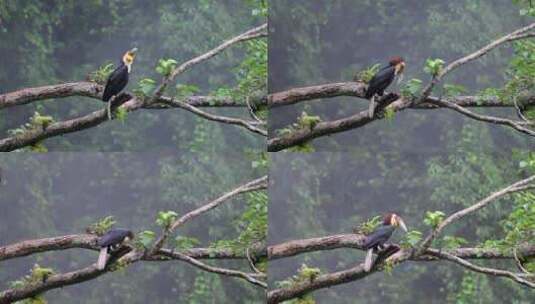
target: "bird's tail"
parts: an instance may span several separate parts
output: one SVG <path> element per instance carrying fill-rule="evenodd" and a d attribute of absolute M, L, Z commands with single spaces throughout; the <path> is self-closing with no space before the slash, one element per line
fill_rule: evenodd
<path fill-rule="evenodd" d="M 373 262 L 373 248 L 370 248 L 367 252 L 364 264 L 364 269 L 367 273 L 368 272 L 371 270 Z"/>
<path fill-rule="evenodd" d="M 107 247 L 103 247 L 100 251 L 98 260 L 97 265 L 97 269 L 102 270 L 106 267 L 107 257 Z"/>
<path fill-rule="evenodd" d="M 369 118 L 373 118 L 375 109 L 375 96 L 372 96 L 369 103 Z"/>
<path fill-rule="evenodd" d="M 113 99 L 109 101 L 108 100 L 107 108 L 107 112 L 108 120 L 111 120 L 112 118 L 111 110 L 111 106 Z"/>

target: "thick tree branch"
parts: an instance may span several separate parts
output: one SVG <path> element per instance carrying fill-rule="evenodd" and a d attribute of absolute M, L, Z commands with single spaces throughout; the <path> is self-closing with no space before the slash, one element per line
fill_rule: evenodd
<path fill-rule="evenodd" d="M 291 132 L 290 134 L 271 138 L 268 141 L 268 152 L 275 152 L 295 146 L 302 145 L 315 138 L 345 131 L 363 126 L 377 119 L 377 115 L 370 119 L 367 109 L 348 117 L 332 121 L 320 122 L 312 128 L 300 129 Z M 388 106 L 395 112 L 404 110 L 411 104 L 404 99 L 400 98 Z"/>
<path fill-rule="evenodd" d="M 424 254 L 416 257 L 412 255 L 411 250 L 402 250 L 395 254 L 387 258 L 388 263 L 395 264 L 399 264 L 407 261 L 434 262 L 444 260 L 451 260 L 462 263 L 466 267 L 475 267 L 473 270 L 481 273 L 512 278 L 523 285 L 530 286 L 531 282 L 527 280 L 527 276 L 520 274 L 514 274 L 507 271 L 480 267 L 474 265 L 464 260 L 467 259 L 491 260 L 496 259 L 514 259 L 513 252 L 504 253 L 502 250 L 490 248 L 459 248 L 445 250 L 431 249 L 427 249 Z M 347 283 L 361 279 L 373 273 L 383 269 L 385 260 L 375 265 L 369 272 L 364 271 L 363 262 L 344 270 L 332 273 L 323 274 L 310 281 L 296 283 L 289 287 L 273 289 L 268 292 L 268 303 L 278 303 L 305 295 L 316 290 Z M 362 238 L 349 235 L 337 235 L 328 237 L 291 241 L 277 245 L 270 246 L 269 252 L 276 251 L 271 247 L 278 246 L 280 249 L 275 250 L 279 253 L 276 258 L 320 250 L 327 250 L 345 247 L 346 248 L 355 248 L 364 250 L 360 247 Z M 535 245 L 523 245 L 519 249 L 524 256 L 528 257 L 535 257 Z M 295 246 L 295 244 L 300 244 L 296 247 L 300 250 L 288 249 L 282 250 L 282 248 L 290 248 Z M 311 247 L 307 248 L 308 243 Z"/>
<path fill-rule="evenodd" d="M 201 207 L 186 214 L 172 223 L 155 243 L 152 250 L 132 249 L 117 258 L 115 262 L 125 266 L 140 261 L 158 261 L 179 260 L 184 261 L 206 271 L 243 279 L 255 285 L 267 288 L 266 283 L 261 280 L 266 275 L 258 273 L 247 273 L 241 271 L 211 266 L 197 260 L 211 258 L 217 259 L 232 258 L 240 258 L 247 262 L 245 252 L 240 255 L 226 250 L 220 250 L 201 248 L 185 250 L 182 252 L 161 248 L 166 238 L 176 228 L 219 206 L 229 199 L 239 194 L 267 188 L 267 176 L 254 180 L 240 186 L 205 204 Z M 28 283 L 22 287 L 10 289 L 0 293 L 0 303 L 9 303 L 37 295 L 49 290 L 74 284 L 93 279 L 113 269 L 113 267 L 107 267 L 103 270 L 98 270 L 95 263 L 94 265 L 75 271 L 66 273 L 50 275 L 41 282 Z M 97 237 L 93 235 L 81 234 L 25 241 L 0 247 L 0 260 L 9 259 L 47 251 L 75 248 L 84 248 L 97 251 L 96 241 Z"/>
<path fill-rule="evenodd" d="M 516 121 L 477 114 L 467 111 L 465 107 L 483 108 L 496 107 L 504 107 L 513 108 L 514 104 L 503 103 L 496 97 L 458 96 L 441 99 L 436 97 L 427 97 L 423 103 L 413 104 L 408 100 L 401 98 L 394 102 L 389 107 L 395 111 L 401 111 L 409 108 L 414 109 L 426 109 L 453 108 L 464 114 L 471 113 L 470 117 L 482 121 L 509 126 L 528 134 L 534 131 L 528 129 L 525 122 Z M 315 138 L 337 133 L 364 126 L 380 117 L 369 118 L 366 111 L 361 111 L 351 116 L 331 121 L 320 122 L 314 128 L 295 130 L 289 134 L 281 136 L 272 136 L 268 141 L 268 151 L 273 152 L 280 151 L 287 148 L 303 144 Z M 346 83 L 335 83 L 292 89 L 282 92 L 273 94 L 268 97 L 268 103 L 271 108 L 319 98 L 329 98 L 339 96 L 349 96 L 364 97 L 365 84 L 353 82 Z M 535 94 L 525 97 L 526 105 L 535 105 Z"/>
<path fill-rule="evenodd" d="M 407 108 L 428 108 L 445 107 L 453 109 L 473 119 L 486 122 L 508 126 L 526 134 L 535 135 L 535 131 L 531 130 L 525 126 L 526 122 L 518 122 L 512 120 L 476 114 L 462 107 L 475 106 L 481 107 L 478 103 L 460 104 L 454 101 L 441 101 L 437 98 L 430 97 L 433 87 L 447 74 L 458 67 L 482 56 L 504 43 L 535 36 L 535 32 L 531 32 L 535 27 L 534 23 L 494 41 L 475 52 L 451 63 L 439 72 L 423 90 L 421 96 L 417 101 L 405 100 L 401 99 L 395 102 L 398 105 L 391 108 L 396 112 Z M 272 137 L 268 142 L 268 151 L 275 152 L 294 146 L 301 145 L 314 138 L 337 133 L 363 126 L 378 118 L 365 117 L 365 110 L 354 115 L 333 121 L 319 123 L 312 129 L 294 131 L 289 134 L 278 137 Z M 268 105 L 272 108 L 296 103 L 301 101 L 321 98 L 341 96 L 350 96 L 363 97 L 366 87 L 365 83 L 356 82 L 352 83 L 341 83 L 292 89 L 282 92 L 272 94 L 268 98 Z M 535 98 L 529 98 L 530 103 Z M 496 106 L 495 102 L 491 103 Z"/>
<path fill-rule="evenodd" d="M 217 55 L 227 48 L 239 42 L 266 36 L 267 23 L 231 39 L 204 54 L 190 60 L 175 68 L 169 76 L 164 78 L 161 85 L 157 88 L 154 95 L 149 102 L 134 97 L 123 106 L 127 111 L 133 111 L 142 108 L 153 108 L 180 107 L 209 120 L 241 126 L 253 132 L 267 136 L 267 132 L 244 120 L 213 115 L 200 110 L 186 101 L 179 101 L 164 97 L 163 93 L 166 86 L 174 80 L 176 76 L 198 64 Z M 21 134 L 0 140 L 0 151 L 10 151 L 35 144 L 44 139 L 93 127 L 107 120 L 106 111 L 101 110 L 73 119 L 52 124 L 45 128 L 41 129 L 28 130 Z M 14 92 L 0 95 L 0 108 L 29 103 L 36 100 L 71 96 L 75 95 L 99 98 L 103 88 L 95 83 L 82 82 L 58 85 L 24 89 Z M 201 105 L 210 104 L 210 98 L 204 97 L 194 100 Z"/>
<path fill-rule="evenodd" d="M 23 133 L 6 138 L 0 140 L 0 152 L 7 152 L 11 151 L 35 144 L 45 139 L 52 137 L 70 133 L 86 129 L 96 126 L 108 120 L 106 109 L 102 109 L 80 117 L 64 121 L 53 123 L 46 127 L 28 130 Z M 139 99 L 133 98 L 121 106 L 128 111 L 134 111 L 140 108 L 144 104 Z"/>
<path fill-rule="evenodd" d="M 49 251 L 62 250 L 73 248 L 84 248 L 89 249 L 96 248 L 96 242 L 98 238 L 96 235 L 88 234 L 78 234 L 74 235 L 67 235 L 63 236 L 39 239 L 32 240 L 28 240 L 5 246 L 0 247 L 0 261 L 20 257 L 26 256 L 37 253 Z"/>
<path fill-rule="evenodd" d="M 78 96 L 87 97 L 101 101 L 101 97 L 104 87 L 94 82 L 86 82 L 82 81 L 37 87 L 23 89 L 0 95 L 0 109 L 28 104 L 37 101 Z M 234 100 L 227 97 L 205 96 L 192 96 L 184 97 L 181 101 L 195 107 L 246 107 L 246 102 Z M 156 108 L 161 107 L 168 108 L 164 103 L 170 101 L 172 97 L 161 96 L 155 105 L 144 106 L 144 108 Z M 268 101 L 258 99 L 257 103 L 265 103 Z M 131 93 L 126 93 L 130 96 L 134 95 Z"/>
<path fill-rule="evenodd" d="M 270 108 L 274 108 L 318 99 L 325 99 L 326 102 L 330 98 L 342 96 L 358 97 L 366 102 L 365 97 L 366 84 L 359 82 L 343 82 L 339 83 L 332 83 L 289 89 L 290 90 L 269 94 L 267 103 Z M 497 96 L 455 96 L 441 99 L 462 107 L 474 107 L 478 108 L 501 107 L 514 108 L 513 104 L 503 102 Z M 412 109 L 435 109 L 442 106 L 436 105 L 436 101 L 440 100 L 439 98 L 430 96 L 425 99 L 423 103 L 409 106 Z M 525 97 L 525 104 L 529 106 L 535 106 L 535 93 Z"/>
<path fill-rule="evenodd" d="M 107 272 L 105 270 L 101 271 L 97 269 L 95 265 L 93 265 L 76 271 L 60 274 L 56 274 L 49 277 L 43 282 L 33 284 L 19 288 L 10 289 L 0 293 L 0 304 L 10 303 L 34 296 L 49 290 L 75 284 L 93 279 Z"/>

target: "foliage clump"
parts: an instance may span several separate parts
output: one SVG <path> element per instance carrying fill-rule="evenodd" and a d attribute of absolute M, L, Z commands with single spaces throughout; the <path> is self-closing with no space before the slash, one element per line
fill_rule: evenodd
<path fill-rule="evenodd" d="M 381 65 L 379 64 L 375 64 L 363 70 L 359 71 L 354 75 L 353 80 L 356 81 L 360 81 L 366 83 L 368 83 L 379 70 Z"/>
<path fill-rule="evenodd" d="M 367 235 L 373 232 L 377 227 L 381 225 L 382 220 L 381 216 L 376 216 L 364 222 L 359 224 L 357 227 L 353 228 L 353 233 L 358 234 L 362 234 Z"/>
<path fill-rule="evenodd" d="M 157 216 L 156 223 L 160 226 L 166 229 L 169 228 L 179 215 L 176 212 L 172 211 L 160 211 Z"/>
<path fill-rule="evenodd" d="M 101 66 L 96 70 L 92 72 L 88 75 L 88 80 L 96 83 L 101 85 L 105 85 L 108 77 L 113 72 L 114 68 L 115 68 L 113 63 L 108 63 Z"/>
<path fill-rule="evenodd" d="M 103 218 L 87 227 L 86 231 L 91 234 L 102 235 L 104 234 L 111 229 L 116 222 L 113 216 L 108 216 L 104 218 Z"/>
<path fill-rule="evenodd" d="M 149 230 L 145 230 L 138 233 L 135 239 L 135 241 L 134 246 L 138 249 L 142 250 L 144 249 L 148 249 L 154 240 L 156 236 L 155 232 Z"/>
<path fill-rule="evenodd" d="M 441 211 L 427 211 L 425 215 L 424 222 L 426 225 L 430 226 L 435 229 L 439 226 L 444 219 L 445 213 Z"/>
<path fill-rule="evenodd" d="M 11 288 L 24 288 L 31 285 L 36 284 L 40 284 L 46 282 L 49 277 L 55 274 L 55 271 L 51 268 L 46 268 L 39 265 L 35 264 L 31 270 L 29 274 L 18 280 L 11 282 L 10 285 Z M 46 304 L 47 302 L 41 294 L 39 294 L 18 302 L 16 303 L 27 304 Z"/>
<path fill-rule="evenodd" d="M 442 71 L 445 61 L 439 58 L 434 59 L 428 58 L 425 63 L 424 71 L 434 77 L 438 75 Z"/>
<path fill-rule="evenodd" d="M 176 67 L 178 63 L 176 60 L 172 59 L 159 59 L 158 63 L 155 69 L 158 73 L 166 77 L 170 76 L 170 75 Z"/>
<path fill-rule="evenodd" d="M 403 238 L 400 242 L 401 247 L 405 249 L 408 249 L 416 247 L 416 246 L 422 239 L 422 232 L 421 232 L 417 230 L 411 230 L 405 234 Z"/>
<path fill-rule="evenodd" d="M 44 130 L 51 124 L 55 122 L 54 118 L 52 116 L 40 114 L 38 111 L 35 111 L 32 117 L 30 118 L 29 122 L 15 129 L 9 130 L 8 134 L 12 136 L 21 136 L 28 132 Z M 29 149 L 34 152 L 39 152 L 43 153 L 48 151 L 46 147 L 43 145 L 42 141 L 39 141 L 29 146 Z"/>
<path fill-rule="evenodd" d="M 246 210 L 242 214 L 239 219 L 234 222 L 234 225 L 239 234 L 235 239 L 225 240 L 220 240 L 210 245 L 210 249 L 216 251 L 222 249 L 230 250 L 235 253 L 243 253 L 249 250 L 254 253 L 255 249 L 262 246 L 267 238 L 268 224 L 268 196 L 266 191 L 255 191 L 247 194 Z M 251 255 L 256 265 L 259 269 L 265 269 L 267 265 L 264 261 L 255 259 L 254 254 Z"/>

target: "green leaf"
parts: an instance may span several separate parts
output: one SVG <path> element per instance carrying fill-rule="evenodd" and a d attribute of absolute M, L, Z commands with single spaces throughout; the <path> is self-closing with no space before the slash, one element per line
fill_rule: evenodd
<path fill-rule="evenodd" d="M 156 86 L 156 81 L 152 79 L 148 78 L 144 78 L 138 82 L 138 88 L 134 90 L 134 92 L 137 96 L 144 97 L 151 96 Z"/>
<path fill-rule="evenodd" d="M 437 211 L 431 212 L 432 211 L 427 211 L 425 216 L 424 223 L 434 228 L 438 227 L 443 220 L 445 215 L 446 214 L 441 211 Z"/>
<path fill-rule="evenodd" d="M 400 243 L 402 247 L 407 249 L 410 248 L 414 247 L 421 241 L 422 237 L 422 233 L 419 231 L 415 230 L 411 230 L 405 234 L 403 239 L 402 239 Z"/>
<path fill-rule="evenodd" d="M 466 88 L 464 86 L 460 85 L 449 84 L 445 84 L 444 87 L 446 97 L 447 96 L 457 96 L 467 92 Z"/>
<path fill-rule="evenodd" d="M 101 235 L 105 234 L 107 231 L 111 229 L 116 222 L 113 216 L 108 216 L 92 224 L 87 228 L 87 232 L 90 233 L 94 234 Z"/>
<path fill-rule="evenodd" d="M 361 224 L 353 229 L 353 233 L 358 234 L 362 234 L 367 235 L 373 232 L 382 222 L 382 217 L 380 216 L 376 216 L 372 218 Z"/>
<path fill-rule="evenodd" d="M 123 107 L 119 107 L 116 111 L 115 113 L 115 117 L 122 123 L 124 123 L 126 119 L 128 111 Z"/>
<path fill-rule="evenodd" d="M 199 240 L 195 238 L 178 236 L 175 239 L 175 248 L 178 250 L 183 250 L 192 248 L 200 244 L 200 242 Z"/>
<path fill-rule="evenodd" d="M 176 212 L 172 211 L 160 211 L 158 214 L 156 222 L 159 226 L 165 227 L 169 227 L 174 221 L 178 215 Z"/>
<path fill-rule="evenodd" d="M 149 230 L 146 230 L 139 233 L 138 234 L 136 238 L 135 238 L 137 243 L 138 243 L 144 248 L 149 248 L 151 244 L 154 240 L 156 236 L 156 235 L 154 232 Z"/>
<path fill-rule="evenodd" d="M 415 97 L 419 95 L 422 87 L 422 80 L 413 78 L 406 82 L 401 88 L 401 95 L 407 98 L 411 98 Z"/>
<path fill-rule="evenodd" d="M 165 76 L 169 76 L 175 68 L 177 64 L 177 61 L 173 59 L 160 59 L 158 62 L 156 69 L 157 72 Z"/>
<path fill-rule="evenodd" d="M 441 59 L 437 58 L 438 59 L 430 59 L 430 58 L 426 60 L 426 61 L 424 69 L 425 72 L 434 76 L 438 75 L 442 70 L 445 62 Z"/>
<path fill-rule="evenodd" d="M 179 84 L 176 86 L 177 96 L 178 97 L 182 97 L 182 98 L 191 96 L 197 93 L 200 89 L 197 86 L 193 85 Z"/>
<path fill-rule="evenodd" d="M 445 236 L 443 239 L 444 244 L 443 247 L 449 249 L 453 249 L 461 247 L 461 245 L 469 243 L 464 239 L 465 238 L 450 236 Z"/>

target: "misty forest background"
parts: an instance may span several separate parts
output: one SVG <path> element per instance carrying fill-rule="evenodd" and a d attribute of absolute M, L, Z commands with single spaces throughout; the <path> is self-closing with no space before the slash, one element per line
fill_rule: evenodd
<path fill-rule="evenodd" d="M 118 153 L 79 152 L 36 154 L 19 153 L 5 154 L 0 160 L 2 171 L 2 182 L 0 186 L 0 205 L 3 209 L 0 224 L 0 244 L 5 245 L 24 240 L 83 233 L 88 226 L 107 216 L 113 216 L 117 227 L 132 229 L 135 233 L 149 230 L 159 234 L 162 228 L 156 225 L 157 212 L 173 210 L 180 216 L 219 196 L 240 184 L 265 175 L 265 167 L 253 168 L 251 158 L 241 153 L 228 153 L 221 155 L 186 154 L 178 156 L 174 153 Z M 240 280 L 198 270 L 184 262 L 142 262 L 82 283 L 46 292 L 43 297 L 51 303 L 231 303 L 238 297 L 248 298 L 248 303 L 264 303 L 264 291 Z M 261 241 L 266 237 L 267 197 L 249 194 L 236 197 L 232 202 L 190 222 L 175 234 L 181 239 L 176 244 L 178 250 L 193 247 L 225 248 L 240 237 L 247 243 Z M 28 274 L 36 262 L 42 267 L 50 267 L 57 272 L 68 272 L 88 266 L 97 261 L 98 252 L 85 249 L 71 249 L 44 253 L 3 261 L 0 265 L 0 289 L 5 290 L 14 281 Z M 210 264 L 236 269 L 249 270 L 247 261 L 216 261 Z M 251 225 L 260 227 L 254 240 L 244 234 L 244 230 Z"/>
<path fill-rule="evenodd" d="M 269 243 L 348 232 L 364 220 L 387 211 L 399 212 L 412 230 L 429 231 L 423 222 L 425 211 L 440 210 L 447 213 L 472 204 L 492 191 L 535 172 L 534 140 L 509 129 L 473 121 L 449 110 L 416 111 L 408 110 L 358 129 L 314 140 L 311 145 L 318 154 L 270 153 Z M 48 151 L 155 151 L 150 153 L 87 153 L 11 154 L 0 157 L 3 178 L 0 187 L 0 244 L 33 238 L 83 232 L 86 226 L 109 214 L 115 216 L 119 226 L 135 230 L 156 229 L 155 220 L 158 210 L 173 210 L 185 212 L 243 182 L 265 174 L 267 162 L 256 153 L 265 148 L 265 140 L 233 126 L 205 121 L 181 110 L 131 112 L 125 121 L 109 121 L 95 128 L 45 140 Z M 135 0 L 113 1 L 0 1 L 0 94 L 25 87 L 84 80 L 88 73 L 109 62 L 117 63 L 124 51 L 136 45 L 139 49 L 128 90 L 134 89 L 142 77 L 158 78 L 154 69 L 159 58 L 174 58 L 180 62 L 205 52 L 221 42 L 265 21 L 257 12 L 259 1 L 236 0 L 212 1 Z M 271 0 L 270 4 L 269 91 L 274 92 L 294 87 L 351 80 L 355 72 L 384 61 L 391 55 L 403 55 L 408 65 L 404 79 L 419 78 L 427 81 L 423 69 L 426 58 L 456 59 L 534 19 L 518 14 L 528 1 L 483 1 L 475 0 L 429 1 L 359 0 L 349 1 Z M 197 270 L 183 263 L 156 264 L 143 262 L 88 282 L 47 292 L 44 297 L 52 303 L 211 303 L 264 303 L 264 292 L 241 281 Z M 380 272 L 359 281 L 313 292 L 316 303 L 490 303 L 532 303 L 535 294 L 509 281 L 468 272 L 456 266 L 442 263 L 406 263 L 389 274 Z M 465 237 L 467 246 L 501 245 L 511 247 L 510 231 L 535 229 L 535 206 L 520 194 L 506 199 L 449 228 L 448 234 Z M 245 223 L 262 220 L 263 213 L 254 219 L 243 217 L 252 206 L 245 195 L 230 207 L 226 206 L 188 224 L 178 235 L 197 237 L 203 247 L 217 240 L 237 238 Z M 483 89 L 503 87 L 515 53 L 514 46 L 507 45 L 449 75 L 446 82 L 465 85 L 468 95 L 480 94 Z M 236 46 L 179 77 L 178 83 L 199 85 L 199 94 L 216 94 L 217 90 L 234 87 L 239 80 L 239 64 L 247 58 L 245 46 Z M 0 137 L 26 123 L 36 110 L 59 120 L 105 107 L 99 100 L 79 97 L 33 103 L 0 111 Z M 6 261 L 0 264 L 0 288 L 7 289 L 9 282 L 27 274 L 34 262 L 66 272 L 96 261 L 97 253 L 74 249 Z M 342 249 L 274 261 L 269 264 L 270 288 L 295 273 L 303 263 L 329 272 L 363 260 L 362 251 Z M 269 114 L 270 131 L 290 125 L 303 110 L 327 120 L 367 108 L 367 102 L 346 97 L 276 108 Z M 224 109 L 221 114 L 248 115 L 242 109 Z M 511 109 L 490 111 L 505 116 L 516 115 Z M 509 262 L 498 262 L 499 266 L 515 267 Z M 223 262 L 223 266 L 238 267 L 234 262 Z M 535 272 L 535 261 L 527 265 Z"/>
<path fill-rule="evenodd" d="M 390 211 L 399 213 L 410 227 L 426 234 L 431 228 L 423 223 L 426 211 L 440 210 L 447 214 L 471 205 L 492 192 L 533 173 L 535 140 L 511 129 L 474 121 L 449 110 L 408 110 L 353 130 L 315 139 L 310 144 L 315 154 L 271 153 L 269 224 L 268 245 L 290 240 L 351 232 L 353 227 L 372 217 Z M 470 53 L 499 37 L 533 21 L 533 17 L 519 15 L 519 9 L 526 9 L 528 1 L 483 1 L 473 0 L 427 1 L 410 0 L 404 1 L 328 1 L 272 1 L 270 9 L 269 93 L 296 87 L 352 80 L 354 73 L 377 63 L 384 64 L 391 55 L 402 55 L 408 63 L 404 79 L 419 78 L 426 82 L 430 77 L 423 72 L 426 58 L 442 58 L 447 62 Z M 410 262 L 394 269 L 392 274 L 380 272 L 358 281 L 312 292 L 311 297 L 318 303 L 534 303 L 535 293 L 508 280 L 472 273 L 448 262 L 432 263 Z M 481 246 L 494 246 L 519 231 L 529 234 L 535 227 L 535 206 L 531 197 L 515 196 L 502 200 L 453 225 L 446 234 L 466 239 L 466 247 Z M 486 88 L 500 89 L 506 83 L 520 52 L 515 53 L 515 44 L 502 47 L 452 73 L 444 82 L 465 86 L 464 95 L 479 95 Z M 364 252 L 351 249 L 338 249 L 269 262 L 269 279 L 272 287 L 296 274 L 301 266 L 318 267 L 325 273 L 349 268 L 364 260 Z M 353 97 L 338 97 L 273 108 L 270 113 L 270 135 L 294 122 L 303 110 L 326 120 L 347 116 L 367 108 L 369 102 Z M 515 117 L 514 109 L 481 111 L 507 117 Z M 535 57 L 529 61 L 517 61 L 535 76 Z M 490 261 L 482 265 L 515 268 L 512 262 Z M 399 241 L 403 235 L 398 231 L 393 238 Z M 397 85 L 390 90 L 400 91 Z"/>
<path fill-rule="evenodd" d="M 181 63 L 200 55 L 231 38 L 265 22 L 261 0 L 189 1 L 160 0 L 154 1 L 133 0 L 91 1 L 8 1 L 0 0 L 0 94 L 28 87 L 47 85 L 86 80 L 89 74 L 110 63 L 117 65 L 126 51 L 134 47 L 139 48 L 126 90 L 131 92 L 140 88 L 139 81 L 147 77 L 160 82 L 161 76 L 155 70 L 159 59 L 171 58 Z M 196 149 L 208 150 L 235 147 L 263 148 L 264 139 L 234 126 L 207 121 L 183 110 L 172 109 L 168 110 L 146 110 L 129 113 L 124 121 L 115 120 L 84 131 L 48 139 L 43 143 L 49 151 L 136 151 L 178 149 L 186 151 Z M 235 46 L 179 77 L 176 82 L 183 87 L 182 93 L 172 89 L 168 94 L 224 95 L 239 84 L 241 79 L 256 71 L 263 71 L 266 62 L 255 62 L 256 66 L 247 65 L 256 50 L 267 54 L 267 49 L 248 47 L 254 41 Z M 105 107 L 104 103 L 92 98 L 70 97 L 36 102 L 28 105 L 9 108 L 0 111 L 0 139 L 5 137 L 29 121 L 35 111 L 59 121 L 80 116 Z M 217 114 L 248 118 L 248 113 L 242 108 L 229 109 L 217 109 Z"/>
<path fill-rule="evenodd" d="M 265 162 L 259 154 L 264 146 L 264 139 L 232 126 L 207 121 L 180 109 L 130 112 L 125 121 L 114 120 L 84 131 L 47 139 L 44 144 L 48 151 L 154 151 L 149 153 L 51 153 L 42 155 L 22 153 L 4 154 L 0 159 L 1 172 L 0 201 L 2 216 L 0 223 L 0 244 L 4 245 L 23 240 L 84 232 L 87 226 L 106 216 L 114 216 L 118 226 L 139 232 L 144 230 L 161 231 L 155 222 L 158 211 L 173 210 L 182 215 L 242 183 L 265 174 Z M 108 63 L 117 64 L 125 51 L 135 46 L 139 48 L 127 90 L 133 91 L 141 78 L 161 79 L 154 69 L 159 58 L 173 58 L 180 63 L 206 52 L 224 41 L 264 22 L 266 17 L 258 13 L 262 2 L 250 0 L 208 1 L 141 0 L 107 1 L 0 1 L 0 94 L 27 87 L 85 80 L 89 73 Z M 52 303 L 230 303 L 241 297 L 252 303 L 264 303 L 262 290 L 241 281 L 197 270 L 183 263 L 144 263 L 93 280 L 44 293 L 45 299 Z M 199 246 L 224 246 L 226 242 L 214 243 L 239 237 L 245 226 L 255 222 L 266 233 L 267 197 L 257 200 L 245 195 L 234 199 L 232 206 L 219 208 L 194 221 L 178 232 L 180 236 L 198 238 Z M 177 83 L 198 86 L 198 94 L 208 95 L 230 90 L 244 77 L 243 64 L 252 57 L 248 43 L 233 47 L 181 76 Z M 92 98 L 73 97 L 64 99 L 41 101 L 0 111 L 0 137 L 28 122 L 35 111 L 60 120 L 104 108 L 105 104 Z M 0 289 L 5 290 L 14 281 L 28 274 L 34 263 L 62 272 L 78 269 L 96 261 L 97 253 L 86 250 L 74 249 L 41 254 L 2 262 L 0 266 Z M 249 270 L 247 262 L 223 262 L 215 263 L 225 267 Z M 235 116 L 249 115 L 243 109 L 221 109 L 219 113 Z M 260 72 L 267 62 L 255 62 Z"/>

